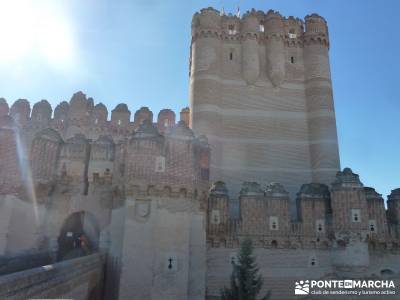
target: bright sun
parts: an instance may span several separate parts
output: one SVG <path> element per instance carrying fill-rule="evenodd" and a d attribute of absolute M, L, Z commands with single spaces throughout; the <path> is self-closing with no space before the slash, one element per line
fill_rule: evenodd
<path fill-rule="evenodd" d="M 75 54 L 73 35 L 67 19 L 61 10 L 51 5 L 55 3 L 50 1 L 46 2 L 36 0 L 0 0 L 0 64 L 19 62 L 26 58 L 34 57 L 43 59 L 54 67 L 68 67 L 73 63 Z"/>

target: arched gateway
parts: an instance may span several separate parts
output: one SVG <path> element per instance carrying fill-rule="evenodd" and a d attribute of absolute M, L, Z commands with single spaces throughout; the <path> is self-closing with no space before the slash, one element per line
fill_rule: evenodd
<path fill-rule="evenodd" d="M 58 247 L 57 260 L 64 260 L 80 256 L 84 256 L 97 250 L 99 242 L 99 227 L 95 218 L 92 214 L 84 211 L 72 213 L 65 221 L 62 227 L 61 226 L 60 234 L 58 238 Z"/>

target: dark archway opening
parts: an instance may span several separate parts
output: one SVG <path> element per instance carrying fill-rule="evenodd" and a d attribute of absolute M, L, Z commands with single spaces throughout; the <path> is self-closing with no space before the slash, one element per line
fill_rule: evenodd
<path fill-rule="evenodd" d="M 95 217 L 91 214 L 84 211 L 80 211 L 72 214 L 65 220 L 60 232 L 58 239 L 58 247 L 57 260 L 60 261 L 78 257 L 88 255 L 98 250 L 100 231 Z"/>

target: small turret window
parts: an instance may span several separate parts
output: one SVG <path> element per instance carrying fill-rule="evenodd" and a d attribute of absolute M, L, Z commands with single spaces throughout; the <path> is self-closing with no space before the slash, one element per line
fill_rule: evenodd
<path fill-rule="evenodd" d="M 164 127 L 168 127 L 169 121 L 170 120 L 166 119 L 164 121 Z"/>
<path fill-rule="evenodd" d="M 264 25 L 262 24 L 259 25 L 259 30 L 260 32 L 264 32 L 265 30 Z"/>
<path fill-rule="evenodd" d="M 236 34 L 235 26 L 233 24 L 229 24 L 231 25 L 228 25 L 228 33 L 229 35 L 233 35 Z"/>
<path fill-rule="evenodd" d="M 118 120 L 117 124 L 120 125 L 121 125 L 122 121 L 121 123 L 121 120 Z"/>
<path fill-rule="evenodd" d="M 358 209 L 352 209 L 351 212 L 352 218 L 352 222 L 357 222 L 355 223 L 361 222 L 360 210 Z"/>
<path fill-rule="evenodd" d="M 295 59 L 292 55 L 290 59 L 290 60 L 293 65 L 295 63 Z"/>
<path fill-rule="evenodd" d="M 271 216 L 269 219 L 270 230 L 279 230 L 278 217 L 274 216 Z"/>
<path fill-rule="evenodd" d="M 232 60 L 233 60 L 233 51 L 230 51 L 229 55 L 229 59 Z"/>
<path fill-rule="evenodd" d="M 98 119 L 96 117 L 95 121 L 95 124 L 98 124 Z"/>
<path fill-rule="evenodd" d="M 374 232 L 376 232 L 376 221 L 374 220 L 369 220 L 369 231 L 373 233 Z"/>

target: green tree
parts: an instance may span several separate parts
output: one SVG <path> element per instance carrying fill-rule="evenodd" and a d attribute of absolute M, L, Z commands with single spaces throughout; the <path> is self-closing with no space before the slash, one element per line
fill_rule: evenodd
<path fill-rule="evenodd" d="M 255 262 L 255 257 L 252 255 L 253 249 L 252 243 L 250 239 L 246 239 L 241 244 L 240 251 L 237 257 L 237 262 L 232 261 L 233 270 L 230 279 L 230 288 L 224 287 L 221 291 L 221 296 L 222 300 L 256 300 L 263 284 L 262 276 L 259 274 L 259 270 Z M 264 300 L 269 300 L 271 292 L 269 290 L 266 295 L 259 299 Z"/>

